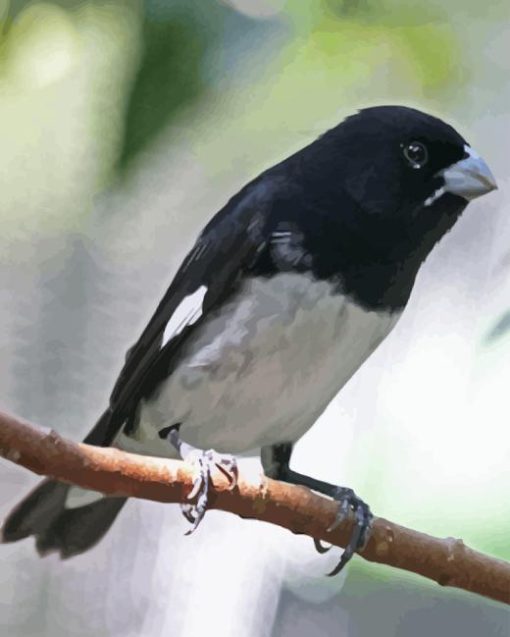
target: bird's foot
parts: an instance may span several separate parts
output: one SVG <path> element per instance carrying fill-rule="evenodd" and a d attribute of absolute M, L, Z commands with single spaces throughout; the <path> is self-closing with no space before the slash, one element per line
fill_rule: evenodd
<path fill-rule="evenodd" d="M 332 531 L 351 516 L 354 516 L 355 524 L 349 543 L 345 548 L 341 558 L 337 566 L 327 575 L 332 576 L 338 574 L 352 557 L 355 552 L 364 548 L 369 538 L 373 516 L 368 505 L 356 495 L 352 489 L 341 487 L 335 487 L 329 494 L 334 500 L 338 502 L 338 508 L 336 518 L 332 525 L 327 530 Z M 321 553 L 325 553 L 331 547 L 324 547 L 320 541 L 316 539 L 315 542 L 316 549 Z"/>
<path fill-rule="evenodd" d="M 193 533 L 201 522 L 207 509 L 209 490 L 213 484 L 211 475 L 215 467 L 222 472 L 230 483 L 230 490 L 236 487 L 238 479 L 238 468 L 236 459 L 232 456 L 227 454 L 220 454 L 213 450 L 203 451 L 199 449 L 195 449 L 186 456 L 186 461 L 190 461 L 196 467 L 197 473 L 193 483 L 193 488 L 186 498 L 194 502 L 181 504 L 181 509 L 185 518 L 190 522 L 191 526 L 186 535 Z"/>
<path fill-rule="evenodd" d="M 361 499 L 357 497 L 352 489 L 337 486 L 333 484 L 319 480 L 292 470 L 289 465 L 292 449 L 292 443 L 283 443 L 267 446 L 262 448 L 261 458 L 265 473 L 269 477 L 289 483 L 304 486 L 333 499 L 339 504 L 335 520 L 327 531 L 331 531 L 348 518 L 354 515 L 355 523 L 352 535 L 338 565 L 329 575 L 335 575 L 341 571 L 356 551 L 364 548 L 369 537 L 373 517 L 368 506 Z M 330 547 L 323 546 L 319 540 L 315 539 L 316 549 L 321 553 L 328 551 Z"/>

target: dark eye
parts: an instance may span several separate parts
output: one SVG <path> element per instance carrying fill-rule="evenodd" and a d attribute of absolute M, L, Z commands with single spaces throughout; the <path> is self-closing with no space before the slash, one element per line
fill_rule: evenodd
<path fill-rule="evenodd" d="M 413 168 L 418 169 L 422 168 L 426 164 L 428 160 L 428 152 L 426 146 L 420 142 L 416 141 L 412 141 L 403 148 L 403 153 L 405 158 Z"/>

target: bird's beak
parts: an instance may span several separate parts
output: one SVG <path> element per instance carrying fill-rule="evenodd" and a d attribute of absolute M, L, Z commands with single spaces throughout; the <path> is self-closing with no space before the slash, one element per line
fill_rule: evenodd
<path fill-rule="evenodd" d="M 444 191 L 460 196 L 469 201 L 475 198 L 488 193 L 497 188 L 495 179 L 487 164 L 470 146 L 466 145 L 465 149 L 468 156 L 441 172 L 445 182 Z"/>

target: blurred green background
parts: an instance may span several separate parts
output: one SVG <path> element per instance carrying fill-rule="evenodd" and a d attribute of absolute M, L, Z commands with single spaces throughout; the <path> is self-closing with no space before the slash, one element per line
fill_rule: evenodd
<path fill-rule="evenodd" d="M 510 223 L 508 219 L 508 150 L 510 142 L 510 7 L 509 2 L 368 0 L 191 0 L 0 2 L 0 370 L 2 407 L 79 438 L 101 411 L 126 349 L 136 338 L 201 225 L 233 192 L 260 170 L 292 153 L 360 106 L 399 102 L 438 114 L 455 125 L 492 167 L 501 189 L 489 199 L 475 203 L 426 264 L 405 315 L 395 331 L 334 402 L 296 451 L 296 468 L 354 487 L 380 515 L 433 534 L 459 536 L 476 548 L 510 560 L 510 452 L 507 395 L 510 372 Z M 337 556 L 316 556 L 309 543 L 276 530 L 213 513 L 194 538 L 183 538 L 178 514 L 147 503 L 132 503 L 107 540 L 91 553 L 68 563 L 37 559 L 29 542 L 1 548 L 0 635 L 198 635 L 206 628 L 227 635 L 431 635 L 510 635 L 509 617 L 501 606 L 463 593 L 443 590 L 408 574 L 354 560 L 346 580 L 320 577 Z M 0 513 L 4 514 L 34 477 L 2 463 Z"/>

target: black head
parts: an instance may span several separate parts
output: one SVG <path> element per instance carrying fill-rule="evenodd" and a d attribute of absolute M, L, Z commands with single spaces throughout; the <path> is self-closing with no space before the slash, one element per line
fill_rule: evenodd
<path fill-rule="evenodd" d="M 317 277 L 337 280 L 341 289 L 369 308 L 397 309 L 406 305 L 419 267 L 437 242 L 454 224 L 470 200 L 496 188 L 495 180 L 486 164 L 454 128 L 437 118 L 407 107 L 381 106 L 363 110 L 352 116 L 273 170 L 291 173 L 300 193 L 299 205 L 292 199 L 288 214 L 294 215 L 305 239 L 305 248 L 312 257 L 312 269 Z"/>
<path fill-rule="evenodd" d="M 420 251 L 422 260 L 441 236 L 450 229 L 470 199 L 488 192 L 496 187 L 494 178 L 483 160 L 477 156 L 463 137 L 452 127 L 441 120 L 414 109 L 400 106 L 381 106 L 362 110 L 328 132 L 306 149 L 301 158 L 301 173 L 320 197 L 330 205 L 347 195 L 355 202 L 355 212 L 348 221 L 359 228 L 369 241 L 380 246 L 386 254 L 401 258 L 406 253 Z"/>

